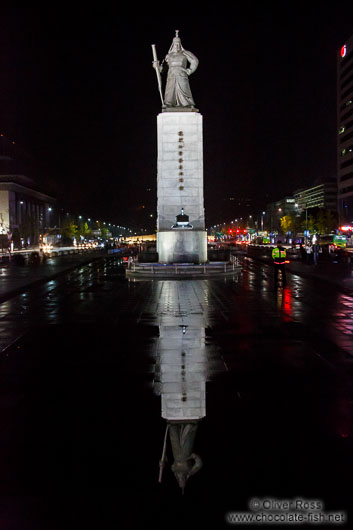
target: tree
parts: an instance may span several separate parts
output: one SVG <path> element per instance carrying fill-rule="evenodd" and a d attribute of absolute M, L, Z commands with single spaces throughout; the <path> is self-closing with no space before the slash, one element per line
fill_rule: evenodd
<path fill-rule="evenodd" d="M 315 215 L 313 214 L 308 214 L 306 218 L 305 217 L 305 221 L 303 219 L 303 225 L 305 223 L 305 229 L 309 230 L 311 233 L 316 232 L 318 231 L 317 224 L 317 219 Z"/>
<path fill-rule="evenodd" d="M 101 235 L 102 239 L 106 240 L 108 238 L 108 234 L 109 230 L 105 227 L 103 227 L 99 230 L 101 231 Z"/>
<path fill-rule="evenodd" d="M 327 209 L 321 208 L 311 208 L 305 212 L 303 212 L 301 217 L 303 230 L 308 229 L 312 233 L 328 234 L 337 228 L 338 222 L 337 213 Z"/>
<path fill-rule="evenodd" d="M 293 224 L 292 219 L 290 215 L 284 215 L 280 220 L 281 228 L 284 234 L 285 233 L 292 231 L 292 226 Z"/>
<path fill-rule="evenodd" d="M 337 228 L 338 222 L 337 214 L 336 214 L 330 210 L 324 209 L 320 209 L 317 215 L 317 224 L 318 232 L 322 234 L 327 234 L 331 232 Z"/>
<path fill-rule="evenodd" d="M 301 222 L 299 217 L 293 214 L 287 214 L 281 218 L 281 228 L 284 234 L 285 233 L 290 232 L 293 234 L 291 235 L 295 234 L 300 231 L 301 227 Z"/>
<path fill-rule="evenodd" d="M 75 235 L 77 241 L 78 239 L 78 242 L 81 238 L 82 237 L 86 239 L 91 235 L 91 231 L 87 223 L 88 222 L 83 222 L 81 221 L 77 227 L 77 229 Z"/>
<path fill-rule="evenodd" d="M 71 218 L 65 218 L 62 224 L 61 230 L 61 234 L 63 242 L 69 243 L 73 244 L 72 243 L 73 238 L 77 235 L 77 231 L 78 227 L 77 226 Z"/>

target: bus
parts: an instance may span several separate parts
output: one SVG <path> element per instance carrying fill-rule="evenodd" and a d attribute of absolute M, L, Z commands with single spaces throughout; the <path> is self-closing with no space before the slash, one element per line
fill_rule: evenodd
<path fill-rule="evenodd" d="M 323 247 L 323 248 L 327 247 L 327 248 L 331 247 L 332 248 L 336 247 L 345 248 L 347 244 L 347 237 L 344 235 L 329 234 L 319 235 L 319 245 Z"/>

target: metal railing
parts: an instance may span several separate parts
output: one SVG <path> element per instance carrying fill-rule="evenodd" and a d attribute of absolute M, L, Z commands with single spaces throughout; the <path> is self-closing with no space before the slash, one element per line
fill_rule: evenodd
<path fill-rule="evenodd" d="M 130 267 L 127 270 L 127 274 L 131 273 L 133 274 L 159 276 L 167 275 L 165 276 L 177 275 L 181 276 L 204 275 L 235 273 L 239 272 L 241 269 L 238 258 L 233 255 L 230 262 L 214 262 L 196 265 L 196 264 L 187 264 L 177 263 L 173 264 L 149 263 L 132 263 Z"/>

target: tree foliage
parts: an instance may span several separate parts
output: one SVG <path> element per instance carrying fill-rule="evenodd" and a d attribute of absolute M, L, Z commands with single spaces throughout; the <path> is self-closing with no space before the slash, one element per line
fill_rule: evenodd
<path fill-rule="evenodd" d="M 282 228 L 283 233 L 285 233 L 289 232 L 293 230 L 293 222 L 294 220 L 292 216 L 290 215 L 286 215 L 282 217 L 280 221 L 281 225 L 281 230 Z"/>
<path fill-rule="evenodd" d="M 90 237 L 91 231 L 87 223 L 87 222 L 80 221 L 77 225 L 71 217 L 66 217 L 63 222 L 61 229 L 61 235 L 64 241 L 71 242 L 75 238 L 78 242 L 82 238 L 86 239 Z"/>
<path fill-rule="evenodd" d="M 337 228 L 338 224 L 338 220 L 337 213 L 327 209 L 321 208 L 311 208 L 306 211 L 303 211 L 299 217 L 294 214 L 288 214 L 281 218 L 281 228 L 284 233 L 292 232 L 292 234 L 303 233 L 306 229 L 313 233 L 328 234 Z"/>
<path fill-rule="evenodd" d="M 108 235 L 109 231 L 106 227 L 102 227 L 104 228 L 101 228 L 101 236 L 103 240 L 106 239 L 108 239 Z"/>
<path fill-rule="evenodd" d="M 65 218 L 62 224 L 61 229 L 61 234 L 63 241 L 72 242 L 73 239 L 76 235 L 78 227 L 71 218 Z"/>
<path fill-rule="evenodd" d="M 328 234 L 330 233 L 338 227 L 338 220 L 337 213 L 327 209 L 319 208 L 313 208 L 307 211 L 307 215 L 303 211 L 302 218 L 302 223 L 303 229 L 308 229 L 311 233 Z"/>
<path fill-rule="evenodd" d="M 297 233 L 301 231 L 301 222 L 300 217 L 293 214 L 287 214 L 281 218 L 281 228 L 284 234 L 285 233 L 290 232 L 293 234 Z"/>
<path fill-rule="evenodd" d="M 87 239 L 91 236 L 91 230 L 90 230 L 88 225 L 87 222 L 83 222 L 81 221 L 77 227 L 77 229 L 75 235 L 75 236 L 78 241 L 82 238 Z"/>

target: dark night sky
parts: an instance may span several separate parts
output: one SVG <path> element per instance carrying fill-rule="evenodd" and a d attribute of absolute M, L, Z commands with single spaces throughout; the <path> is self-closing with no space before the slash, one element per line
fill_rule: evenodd
<path fill-rule="evenodd" d="M 302 10 L 261 8 L 255 3 L 248 3 L 248 11 L 226 16 L 189 14 L 182 16 L 120 17 L 116 10 L 88 11 L 83 18 L 81 11 L 59 12 L 42 9 L 12 9 L 3 14 L 0 23 L 1 69 L 0 98 L 1 132 L 34 156 L 39 165 L 37 179 L 57 194 L 70 211 L 120 224 L 141 225 L 156 206 L 156 115 L 161 110 L 150 45 L 155 42 L 160 60 L 167 53 L 176 29 L 180 30 L 183 47 L 194 53 L 200 60 L 199 68 L 190 79 L 193 96 L 204 120 L 204 157 L 206 224 L 241 215 L 236 209 L 230 210 L 224 196 L 253 197 L 255 214 L 267 204 L 298 188 L 335 175 L 336 153 L 336 51 L 353 32 L 353 4 L 346 2 L 332 3 L 332 7 L 312 6 Z"/>

